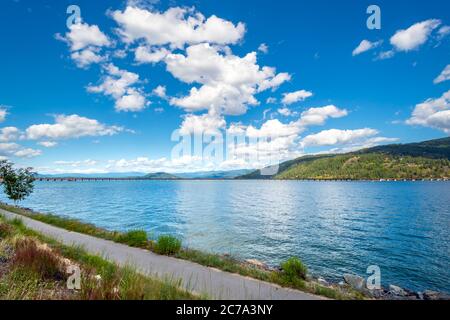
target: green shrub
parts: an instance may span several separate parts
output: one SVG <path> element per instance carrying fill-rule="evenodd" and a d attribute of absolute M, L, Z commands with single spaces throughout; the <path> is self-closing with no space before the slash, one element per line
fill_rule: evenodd
<path fill-rule="evenodd" d="M 306 278 L 307 272 L 307 268 L 301 261 L 301 260 L 295 257 L 292 257 L 286 261 L 281 264 L 282 272 L 283 270 L 283 275 L 288 281 L 293 282 L 298 279 L 305 280 Z"/>
<path fill-rule="evenodd" d="M 172 236 L 160 236 L 157 241 L 154 248 L 155 252 L 165 255 L 174 255 L 178 253 L 181 249 L 181 240 L 178 239 Z"/>
<path fill-rule="evenodd" d="M 142 230 L 133 230 L 119 235 L 117 241 L 124 244 L 135 247 L 139 247 L 143 248 L 148 246 L 148 236 L 146 232 Z"/>

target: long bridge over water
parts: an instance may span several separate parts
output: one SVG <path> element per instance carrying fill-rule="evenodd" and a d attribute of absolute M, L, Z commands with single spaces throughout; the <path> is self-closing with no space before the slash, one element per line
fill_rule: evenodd
<path fill-rule="evenodd" d="M 38 177 L 34 179 L 36 180 L 34 181 L 45 181 L 58 182 L 69 181 L 73 182 L 82 181 L 126 181 L 147 180 L 178 180 L 176 179 L 156 179 L 152 178 L 134 177 L 111 178 L 107 177 L 53 177 Z"/>

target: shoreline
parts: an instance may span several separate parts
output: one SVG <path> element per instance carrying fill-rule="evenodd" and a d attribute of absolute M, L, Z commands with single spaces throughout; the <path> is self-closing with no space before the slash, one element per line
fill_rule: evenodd
<path fill-rule="evenodd" d="M 299 290 L 307 294 L 319 295 L 327 298 L 343 300 L 354 299 L 362 299 L 371 298 L 347 285 L 341 286 L 330 283 L 321 283 L 310 278 L 306 279 L 286 279 L 280 269 L 260 265 L 258 261 L 251 262 L 250 260 L 246 261 L 239 260 L 227 255 L 219 255 L 186 248 L 184 248 L 177 254 L 168 256 L 173 259 L 173 258 L 192 263 L 215 270 L 221 271 L 233 276 L 242 276 L 257 281 L 261 281 L 287 289 L 292 290 Z M 122 233 L 97 228 L 93 225 L 83 223 L 75 220 L 63 218 L 57 216 L 39 213 L 31 210 L 0 203 L 0 209 L 43 223 L 61 228 L 68 231 L 75 232 L 117 243 L 117 239 Z M 136 248 L 156 254 L 151 247 L 147 246 L 133 246 Z M 163 257 L 166 255 L 158 255 Z"/>
<path fill-rule="evenodd" d="M 159 255 L 145 249 L 133 247 L 107 240 L 63 229 L 2 209 L 0 213 L 6 218 L 11 221 L 17 220 L 18 216 L 26 227 L 45 236 L 55 240 L 67 246 L 81 247 L 90 254 L 99 255 L 122 268 L 132 266 L 142 275 L 179 284 L 179 288 L 200 297 L 205 296 L 209 299 L 244 300 L 321 300 L 325 298 L 304 291 L 282 287 L 276 284 L 252 278 L 230 273 L 207 267 L 185 260 L 178 259 L 172 256 Z"/>
<path fill-rule="evenodd" d="M 428 290 L 422 292 L 418 292 L 401 288 L 395 285 L 391 285 L 387 288 L 383 288 L 376 290 L 366 290 L 365 279 L 357 275 L 351 274 L 343 274 L 343 281 L 338 283 L 326 280 L 320 276 L 312 277 L 309 273 L 306 279 L 296 284 L 290 283 L 284 283 L 279 278 L 274 276 L 282 272 L 281 267 L 270 267 L 264 263 L 257 260 L 250 259 L 246 260 L 240 260 L 229 256 L 203 252 L 186 248 L 182 248 L 182 252 L 172 257 L 186 261 L 190 261 L 200 265 L 221 270 L 231 274 L 237 274 L 259 280 L 266 281 L 285 287 L 322 295 L 326 297 L 337 299 L 414 299 L 422 300 L 427 299 L 432 300 L 440 298 L 450 299 L 449 295 L 445 293 Z M 119 232 L 105 230 L 92 225 L 75 220 L 47 214 L 43 214 L 26 208 L 16 207 L 0 202 L 0 208 L 9 212 L 46 223 L 50 220 L 54 222 L 49 224 L 74 232 L 81 231 L 81 233 L 108 240 L 118 242 L 113 236 L 119 236 Z M 155 254 L 154 247 L 139 247 Z M 83 227 L 92 228 L 87 231 L 77 230 Z M 65 229 L 63 224 L 67 224 Z M 153 241 L 149 239 L 149 243 Z"/>
<path fill-rule="evenodd" d="M 434 178 L 426 179 L 371 179 L 303 179 L 274 179 L 270 178 L 266 179 L 249 179 L 229 178 L 213 179 L 215 178 L 195 179 L 147 179 L 125 178 L 39 178 L 34 181 L 41 182 L 88 182 L 95 181 L 93 182 L 106 181 L 174 181 L 241 181 L 288 181 L 311 182 L 449 182 L 450 180 L 449 178 L 443 178 L 439 179 Z"/>

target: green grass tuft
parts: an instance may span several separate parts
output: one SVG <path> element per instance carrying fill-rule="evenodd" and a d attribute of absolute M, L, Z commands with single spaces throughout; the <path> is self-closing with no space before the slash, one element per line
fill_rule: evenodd
<path fill-rule="evenodd" d="M 148 247 L 149 242 L 148 241 L 148 236 L 146 232 L 142 230 L 132 230 L 118 236 L 117 237 L 117 242 L 124 244 L 126 244 L 133 247 L 139 247 L 143 248 Z"/>
<path fill-rule="evenodd" d="M 178 239 L 172 236 L 160 236 L 157 241 L 154 247 L 155 252 L 159 254 L 166 255 L 174 255 L 180 252 L 181 248 L 181 240 Z"/>

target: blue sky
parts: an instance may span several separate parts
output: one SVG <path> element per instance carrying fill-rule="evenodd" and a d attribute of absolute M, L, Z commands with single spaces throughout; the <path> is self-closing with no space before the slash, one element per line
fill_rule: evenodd
<path fill-rule="evenodd" d="M 448 136 L 450 132 L 450 27 L 450 4 L 445 1 L 377 1 L 381 14 L 381 30 L 369 30 L 366 25 L 368 1 L 116 1 L 41 1 L 7 0 L 2 2 L 0 13 L 0 35 L 2 42 L 0 53 L 0 157 L 7 158 L 21 166 L 32 166 L 40 172 L 130 172 L 220 170 L 257 167 L 309 153 L 346 151 L 374 145 L 397 142 L 406 143 Z M 187 136 L 236 134 L 245 138 L 230 151 L 228 141 L 221 147 L 225 156 L 212 158 L 200 153 L 185 152 L 181 157 L 173 157 L 173 151 L 178 142 L 171 141 L 171 134 L 178 129 Z M 81 9 L 81 20 L 68 28 L 66 9 L 74 3 Z"/>

